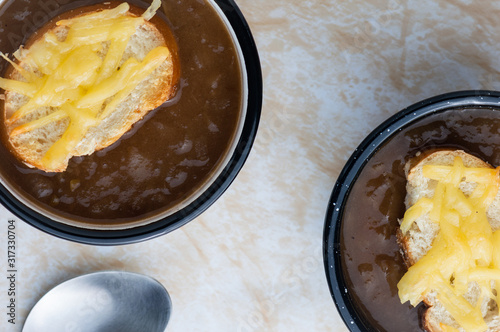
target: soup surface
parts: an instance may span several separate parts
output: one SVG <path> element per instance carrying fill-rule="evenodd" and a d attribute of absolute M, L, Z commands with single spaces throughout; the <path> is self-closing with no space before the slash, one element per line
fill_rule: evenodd
<path fill-rule="evenodd" d="M 99 225 L 125 225 L 140 218 L 149 217 L 174 207 L 188 198 L 211 178 L 227 154 L 236 135 L 242 109 L 242 76 L 236 48 L 226 27 L 210 4 L 197 0 L 164 0 L 161 11 L 152 20 L 163 32 L 167 40 L 176 41 L 180 66 L 180 78 L 176 96 L 149 114 L 113 145 L 91 155 L 71 159 L 67 171 L 60 173 L 47 173 L 27 167 L 14 158 L 8 149 L 5 131 L 2 127 L 2 145 L 0 149 L 0 176 L 25 199 L 62 218 L 84 223 L 91 227 Z M 4 31 L 0 41 L 0 49 L 5 53 L 12 53 L 21 45 L 26 43 L 28 36 L 41 27 L 50 19 L 56 20 L 76 13 L 95 8 L 104 8 L 102 1 L 82 1 L 55 0 L 47 2 L 7 1 L 0 9 L 0 23 Z M 136 1 L 128 1 L 139 14 L 150 4 Z M 113 7 L 122 2 L 106 2 L 106 7 Z M 3 63 L 2 72 L 7 68 Z"/>
<path fill-rule="evenodd" d="M 398 219 L 403 217 L 405 210 L 404 202 L 406 181 L 404 168 L 407 162 L 414 163 L 427 154 L 436 150 L 445 148 L 462 149 L 496 166 L 500 165 L 500 111 L 489 109 L 456 109 L 433 114 L 408 126 L 393 136 L 367 163 L 353 187 L 348 199 L 343 216 L 341 241 L 342 263 L 349 288 L 349 293 L 362 310 L 362 314 L 379 331 L 397 332 L 402 331 L 421 331 L 419 312 L 424 309 L 423 305 L 413 308 L 407 303 L 401 304 L 398 295 L 397 284 L 406 270 L 396 239 L 396 230 L 399 226 Z"/>

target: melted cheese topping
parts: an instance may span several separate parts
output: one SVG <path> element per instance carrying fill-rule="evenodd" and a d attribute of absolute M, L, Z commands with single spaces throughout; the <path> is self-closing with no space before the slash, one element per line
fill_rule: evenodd
<path fill-rule="evenodd" d="M 402 303 L 409 301 L 415 307 L 432 290 L 436 291 L 438 299 L 461 327 L 466 331 L 485 331 L 487 327 L 482 315 L 480 306 L 486 296 L 500 304 L 496 291 L 496 283 L 500 281 L 500 230 L 493 233 L 485 212 L 496 196 L 499 188 L 499 169 L 466 168 L 458 156 L 452 166 L 425 165 L 422 172 L 425 177 L 435 181 L 436 185 L 433 197 L 420 199 L 405 213 L 401 226 L 403 234 L 407 233 L 414 222 L 420 217 L 427 216 L 433 222 L 439 224 L 439 231 L 430 249 L 418 262 L 411 266 L 398 284 L 399 294 Z M 471 304 L 464 296 L 468 291 L 470 281 L 478 284 L 481 293 L 476 303 Z M 461 188 L 465 184 L 474 188 L 469 195 L 465 195 Z M 455 331 L 452 327 L 442 325 L 444 331 Z"/>
<path fill-rule="evenodd" d="M 56 22 L 57 26 L 68 28 L 67 37 L 61 42 L 54 32 L 48 32 L 28 50 L 24 50 L 26 67 L 22 68 L 2 54 L 3 58 L 10 62 L 22 77 L 22 81 L 0 78 L 0 87 L 29 97 L 28 102 L 14 112 L 10 118 L 6 119 L 8 125 L 14 125 L 14 129 L 9 133 L 11 137 L 42 127 L 52 122 L 68 118 L 70 123 L 63 135 L 55 144 L 51 146 L 40 162 L 45 168 L 49 169 L 68 157 L 90 128 L 97 125 L 114 111 L 120 102 L 124 100 L 135 88 L 143 80 L 167 59 L 171 52 L 165 47 L 158 47 L 150 51 L 142 62 L 132 57 L 120 66 L 120 62 L 129 40 L 139 26 L 154 16 L 161 3 L 161 0 L 154 0 L 152 4 L 141 17 L 128 16 L 129 5 L 125 2 L 115 8 Z M 40 108 L 49 106 L 58 109 L 44 117 L 15 127 L 16 122 Z M 26 68 L 37 68 L 32 71 Z M 102 49 L 107 45 L 107 50 Z"/>

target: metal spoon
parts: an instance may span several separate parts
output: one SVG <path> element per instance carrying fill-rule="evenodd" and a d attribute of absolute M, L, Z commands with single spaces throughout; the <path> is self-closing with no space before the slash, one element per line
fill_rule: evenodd
<path fill-rule="evenodd" d="M 138 332 L 164 332 L 170 316 L 171 308 L 171 300 L 165 288 L 158 282 L 150 277 L 133 273 L 113 271 L 107 271 L 84 275 L 70 280 L 58 285 L 41 298 L 39 302 L 34 306 L 27 318 L 22 332 Z"/>

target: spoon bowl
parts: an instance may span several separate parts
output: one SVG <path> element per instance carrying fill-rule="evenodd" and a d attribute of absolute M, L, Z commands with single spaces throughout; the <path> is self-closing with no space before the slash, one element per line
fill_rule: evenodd
<path fill-rule="evenodd" d="M 33 308 L 27 318 L 22 332 L 61 332 L 65 331 L 78 332 L 131 332 L 135 331 L 152 332 L 164 332 L 170 316 L 171 308 L 171 301 L 167 291 L 159 282 L 152 278 L 139 274 L 117 271 L 107 271 L 92 273 L 71 279 L 57 286 L 44 295 Z"/>

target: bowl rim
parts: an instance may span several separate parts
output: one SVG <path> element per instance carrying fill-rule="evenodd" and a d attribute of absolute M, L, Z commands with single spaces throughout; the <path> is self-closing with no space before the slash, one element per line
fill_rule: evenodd
<path fill-rule="evenodd" d="M 168 233 L 188 223 L 200 215 L 220 197 L 233 181 L 243 166 L 249 154 L 256 136 L 261 113 L 263 94 L 262 72 L 257 48 L 248 24 L 239 8 L 233 0 L 210 0 L 218 6 L 233 30 L 242 53 L 248 89 L 247 94 L 246 112 L 239 138 L 227 164 L 216 178 L 202 194 L 188 205 L 170 215 L 145 225 L 129 228 L 108 230 L 83 228 L 57 222 L 27 207 L 12 194 L 0 183 L 0 203 L 18 218 L 43 232 L 53 235 L 59 238 L 79 243 L 93 245 L 122 245 L 145 241 Z"/>
<path fill-rule="evenodd" d="M 353 152 L 340 173 L 336 181 L 330 197 L 324 222 L 323 237 L 323 256 L 325 273 L 331 296 L 344 323 L 350 331 L 355 332 L 373 331 L 375 330 L 361 313 L 357 311 L 353 300 L 350 296 L 342 271 L 340 238 L 344 207 L 348 199 L 352 186 L 370 158 L 376 153 L 385 142 L 402 129 L 428 115 L 456 108 L 470 107 L 479 108 L 500 108 L 500 92 L 487 90 L 465 90 L 441 94 L 418 102 L 398 112 L 383 122 L 366 137 Z"/>

